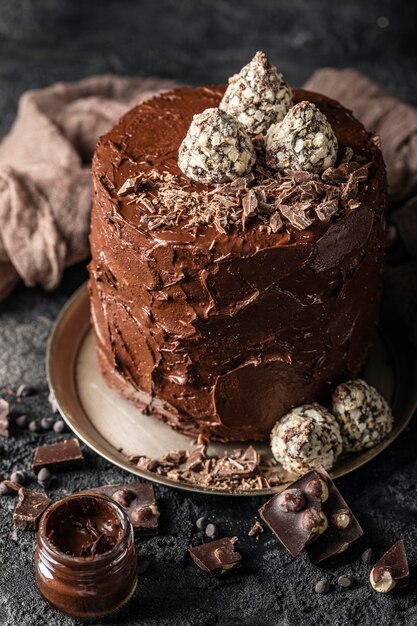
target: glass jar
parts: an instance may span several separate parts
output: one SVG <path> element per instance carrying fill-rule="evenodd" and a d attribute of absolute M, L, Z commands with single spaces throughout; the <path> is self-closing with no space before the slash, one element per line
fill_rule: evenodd
<path fill-rule="evenodd" d="M 73 494 L 54 503 L 44 514 L 39 525 L 35 555 L 35 576 L 39 590 L 52 606 L 73 617 L 89 618 L 102 616 L 112 612 L 128 601 L 135 591 L 137 580 L 137 562 L 132 525 L 121 506 L 106 496 L 90 492 Z M 99 541 L 108 534 L 108 541 L 115 544 L 107 548 L 107 544 L 102 542 L 102 553 L 96 553 L 93 540 L 89 545 L 84 538 L 92 526 L 96 533 L 96 526 L 89 521 L 87 514 L 80 524 L 74 511 L 80 507 L 96 512 L 96 517 L 100 522 L 101 531 Z M 87 556 L 78 554 L 76 549 L 77 534 L 92 553 Z"/>

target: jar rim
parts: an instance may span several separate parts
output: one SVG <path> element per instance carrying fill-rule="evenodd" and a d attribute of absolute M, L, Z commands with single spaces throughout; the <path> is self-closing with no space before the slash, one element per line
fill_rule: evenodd
<path fill-rule="evenodd" d="M 121 549 L 126 543 L 131 533 L 133 532 L 131 523 L 122 507 L 116 502 L 105 494 L 101 494 L 93 491 L 85 490 L 85 491 L 73 493 L 53 503 L 43 514 L 40 521 L 38 531 L 38 537 L 42 542 L 43 546 L 53 557 L 57 558 L 64 564 L 71 564 L 84 565 L 104 563 L 115 558 Z M 121 524 L 122 535 L 115 545 L 109 550 L 101 554 L 96 555 L 92 558 L 90 557 L 76 556 L 68 554 L 59 549 L 49 538 L 47 532 L 47 525 L 51 517 L 66 503 L 72 500 L 81 498 L 92 498 L 98 500 L 103 500 L 113 508 Z"/>

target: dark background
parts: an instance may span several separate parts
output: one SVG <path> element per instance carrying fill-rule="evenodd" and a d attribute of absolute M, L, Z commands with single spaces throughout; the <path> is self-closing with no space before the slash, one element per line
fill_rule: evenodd
<path fill-rule="evenodd" d="M 91 74 L 110 72 L 129 75 L 155 75 L 191 83 L 221 82 L 251 59 L 256 49 L 264 49 L 293 86 L 301 84 L 314 69 L 327 65 L 356 67 L 409 103 L 417 100 L 417 3 L 411 2 L 296 0 L 239 0 L 159 0 L 0 0 L 0 136 L 6 133 L 15 115 L 18 98 L 23 91 L 62 80 L 74 80 Z M 192 496 L 164 488 L 157 488 L 161 511 L 161 535 L 138 544 L 140 557 L 151 561 L 150 569 L 141 577 L 134 601 L 113 617 L 90 624 L 197 626 L 240 624 L 267 626 L 351 626 L 356 625 L 413 626 L 417 624 L 415 581 L 410 590 L 385 595 L 373 593 L 367 581 L 370 569 L 359 562 L 360 551 L 371 545 L 379 554 L 398 537 L 405 537 L 412 565 L 417 565 L 416 531 L 417 505 L 416 424 L 370 465 L 337 482 L 367 531 L 367 539 L 324 571 L 310 566 L 303 557 L 293 560 L 267 532 L 258 543 L 246 536 L 262 500 Z M 23 382 L 33 386 L 37 393 L 13 409 L 16 415 L 26 411 L 35 417 L 50 414 L 44 370 L 45 345 L 56 314 L 75 288 L 87 278 L 84 264 L 68 270 L 60 287 L 54 294 L 20 287 L 0 308 L 0 393 Z M 33 579 L 33 534 L 13 531 L 10 513 L 14 503 L 12 498 L 0 499 L 0 624 L 6 626 L 65 626 L 78 623 L 57 613 L 39 598 Z M 223 534 L 238 534 L 245 567 L 219 582 L 203 575 L 187 558 L 187 547 L 202 540 L 194 526 L 195 519 L 204 512 L 217 521 Z M 86 471 L 61 475 L 53 498 L 78 489 L 128 477 L 88 450 Z M 0 465 L 4 474 L 21 467 L 29 468 L 34 446 L 57 436 L 18 433 L 0 444 Z M 313 594 L 314 583 L 324 575 L 331 577 L 333 590 L 327 597 Z M 352 571 L 357 581 L 353 588 L 345 591 L 335 585 L 338 575 Z"/>

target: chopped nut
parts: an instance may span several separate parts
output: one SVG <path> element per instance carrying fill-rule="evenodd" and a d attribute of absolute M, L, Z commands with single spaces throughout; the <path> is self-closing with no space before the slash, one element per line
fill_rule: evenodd
<path fill-rule="evenodd" d="M 304 101 L 293 106 L 283 120 L 276 124 L 272 125 L 268 131 L 266 139 L 266 149 L 267 163 L 272 169 L 281 170 L 291 169 L 321 173 L 328 168 L 334 165 L 336 160 L 338 147 L 337 140 L 325 115 L 312 103 Z"/>
<path fill-rule="evenodd" d="M 249 172 L 255 161 L 255 151 L 252 142 L 243 126 L 236 119 L 220 109 L 210 108 L 194 116 L 188 132 L 179 149 L 178 163 L 181 170 L 191 179 L 206 184 L 216 184 L 229 182 L 243 176 Z"/>
<path fill-rule="evenodd" d="M 295 512 L 299 511 L 303 509 L 305 505 L 305 500 L 303 494 L 300 489 L 287 489 L 281 493 L 278 499 L 278 505 L 281 510 L 285 512 Z"/>
<path fill-rule="evenodd" d="M 341 509 L 335 512 L 332 516 L 331 520 L 334 527 L 341 530 L 345 530 L 351 525 L 352 521 L 352 515 L 349 509 Z"/>
<path fill-rule="evenodd" d="M 288 111 L 291 105 L 292 94 L 290 89 L 283 79 L 282 74 L 278 72 L 277 68 L 271 64 L 263 52 L 257 52 L 252 61 L 243 67 L 240 72 L 229 79 L 229 83 L 219 107 L 231 115 L 235 116 L 240 123 L 244 125 L 248 133 L 252 134 L 265 133 L 271 125 L 282 120 Z"/>
<path fill-rule="evenodd" d="M 390 567 L 384 566 L 386 567 L 376 567 L 372 568 L 370 575 L 370 579 L 371 585 L 377 592 L 386 593 L 392 591 L 396 586 L 396 582 L 393 573 L 393 569 Z"/>
<path fill-rule="evenodd" d="M 314 534 L 321 534 L 327 529 L 328 525 L 328 521 L 326 516 L 323 511 L 310 507 L 304 513 L 301 522 L 303 529 Z"/>

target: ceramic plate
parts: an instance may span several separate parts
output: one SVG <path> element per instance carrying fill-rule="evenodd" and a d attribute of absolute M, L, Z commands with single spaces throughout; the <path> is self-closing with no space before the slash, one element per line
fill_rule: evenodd
<path fill-rule="evenodd" d="M 130 463 L 126 457 L 131 454 L 159 457 L 175 449 L 193 449 L 190 439 L 173 431 L 170 427 L 153 417 L 143 414 L 126 400 L 106 386 L 99 371 L 90 319 L 87 285 L 83 285 L 75 293 L 62 310 L 53 329 L 48 345 L 47 356 L 47 373 L 50 389 L 54 394 L 61 414 L 75 434 L 97 453 L 116 465 L 132 473 L 155 482 L 190 491 L 226 495 L 263 495 L 272 494 L 283 488 L 244 490 L 232 493 L 218 488 L 197 486 L 176 481 L 138 468 Z M 336 479 L 354 470 L 376 456 L 398 437 L 409 421 L 417 404 L 417 358 L 415 352 L 401 335 L 395 330 L 396 325 L 385 322 L 381 326 L 372 350 L 364 377 L 384 395 L 392 407 L 395 418 L 395 425 L 389 436 L 377 446 L 364 452 L 352 454 L 339 460 L 330 474 Z M 216 444 L 210 446 L 208 451 L 217 453 L 236 448 L 236 444 Z M 255 447 L 265 455 L 271 454 L 266 444 L 255 443 Z"/>

